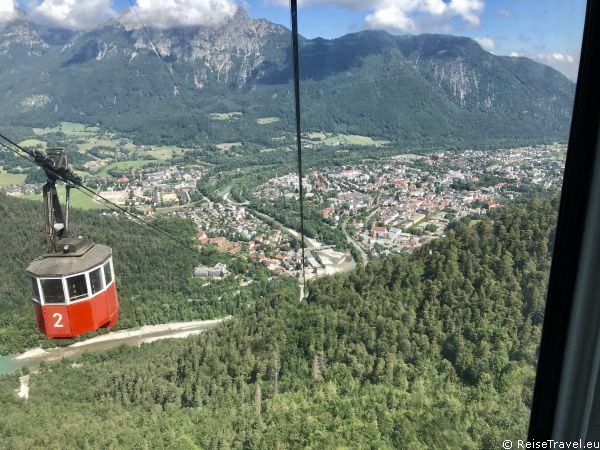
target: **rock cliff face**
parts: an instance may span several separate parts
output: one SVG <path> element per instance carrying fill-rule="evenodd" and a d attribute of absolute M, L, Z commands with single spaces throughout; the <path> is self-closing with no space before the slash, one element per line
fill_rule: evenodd
<path fill-rule="evenodd" d="M 0 56 L 9 55 L 9 52 L 15 47 L 20 46 L 29 49 L 28 54 L 31 56 L 40 56 L 43 52 L 45 50 L 49 48 L 49 44 L 45 42 L 38 32 L 27 23 L 23 22 L 12 25 L 4 29 L 0 35 Z"/>
<path fill-rule="evenodd" d="M 5 93 L 5 101 L 0 106 L 0 120 L 13 125 L 47 125 L 63 120 L 104 124 L 122 131 L 128 131 L 126 124 L 159 121 L 163 114 L 171 118 L 184 117 L 187 113 L 173 98 L 179 95 L 154 52 L 160 53 L 202 120 L 213 112 L 239 111 L 257 117 L 287 114 L 290 109 L 291 56 L 289 30 L 265 20 L 251 19 L 241 7 L 228 21 L 217 27 L 192 27 L 149 30 L 156 50 L 141 25 L 125 15 L 97 30 L 79 32 L 41 27 L 23 18 L 5 25 L 0 31 L 0 90 Z M 301 38 L 301 65 L 306 127 L 382 136 L 401 140 L 412 133 L 430 137 L 473 132 L 473 127 L 487 136 L 565 136 L 568 128 L 575 85 L 555 70 L 528 59 L 492 55 L 469 38 L 442 35 L 394 36 L 382 31 L 363 31 L 332 40 Z"/>
<path fill-rule="evenodd" d="M 181 64 L 188 64 L 196 67 L 195 85 L 203 85 L 202 80 L 210 72 L 215 74 L 217 81 L 242 87 L 252 76 L 260 78 L 261 73 L 253 73 L 264 63 L 266 58 L 288 32 L 285 28 L 265 20 L 251 20 L 243 9 L 239 9 L 231 19 L 221 26 L 208 28 L 204 27 L 166 29 L 152 29 L 152 38 L 160 54 L 167 60 Z M 119 22 L 123 29 L 129 31 L 131 44 L 123 50 L 134 59 L 140 50 L 153 51 L 152 44 L 139 22 L 133 22 L 129 19 L 121 18 Z"/>

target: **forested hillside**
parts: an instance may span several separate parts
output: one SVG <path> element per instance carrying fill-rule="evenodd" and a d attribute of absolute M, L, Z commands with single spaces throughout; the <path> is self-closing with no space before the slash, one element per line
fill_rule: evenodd
<path fill-rule="evenodd" d="M 398 256 L 375 262 L 350 274 L 318 280 L 311 284 L 308 301 L 298 303 L 293 291 L 277 289 L 232 320 L 200 336 L 134 348 L 123 347 L 106 354 L 84 356 L 81 366 L 74 367 L 66 361 L 32 376 L 30 401 L 20 402 L 12 391 L 17 385 L 16 377 L 0 377 L 0 395 L 4 406 L 0 426 L 3 445 L 13 449 L 52 446 L 59 448 L 310 448 L 499 448 L 503 439 L 525 438 L 533 383 L 553 231 L 556 221 L 556 201 L 536 200 L 457 227 L 446 237 L 423 247 L 411 256 Z"/>
<path fill-rule="evenodd" d="M 85 236 L 96 242 L 106 244 L 113 248 L 115 269 L 121 308 L 117 329 L 128 328 L 140 325 L 221 317 L 237 312 L 244 305 L 265 294 L 273 282 L 268 280 L 268 271 L 244 260 L 226 258 L 216 252 L 205 251 L 197 255 L 144 226 L 133 222 L 123 216 L 73 210 L 71 216 L 72 233 Z M 25 270 L 32 260 L 46 252 L 43 234 L 42 203 L 22 200 L 0 194 L 0 228 L 5 236 L 0 247 L 0 354 L 22 351 L 37 345 L 50 346 L 71 344 L 71 340 L 47 340 L 38 331 L 34 316 L 30 289 Z M 246 288 L 240 288 L 239 280 L 232 278 L 205 286 L 206 280 L 194 279 L 192 275 L 194 267 L 202 263 L 214 265 L 218 261 L 224 261 L 235 274 L 251 275 L 255 282 Z M 171 233 L 175 238 L 192 246 L 195 235 L 193 223 L 180 219 L 157 219 L 153 223 Z"/>

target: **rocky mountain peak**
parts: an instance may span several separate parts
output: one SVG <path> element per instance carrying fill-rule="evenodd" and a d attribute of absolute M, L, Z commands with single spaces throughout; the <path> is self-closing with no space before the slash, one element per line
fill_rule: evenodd
<path fill-rule="evenodd" d="M 211 72 L 216 74 L 217 80 L 242 86 L 250 76 L 265 60 L 265 54 L 287 31 L 284 27 L 262 19 L 251 19 L 243 8 L 239 8 L 227 22 L 217 26 L 174 27 L 168 29 L 148 28 L 154 43 L 162 56 L 172 62 L 191 64 L 197 67 L 194 79 L 205 79 Z M 151 51 L 152 44 L 138 20 L 137 25 L 130 21 L 131 17 L 127 15 L 127 21 L 123 16 L 118 19 L 123 29 L 130 33 L 132 52 Z"/>
<path fill-rule="evenodd" d="M 38 31 L 30 22 L 23 20 L 15 20 L 5 25 L 0 31 L 0 55 L 7 54 L 12 46 L 21 46 L 27 49 L 32 54 L 38 54 L 49 47 L 49 46 Z"/>

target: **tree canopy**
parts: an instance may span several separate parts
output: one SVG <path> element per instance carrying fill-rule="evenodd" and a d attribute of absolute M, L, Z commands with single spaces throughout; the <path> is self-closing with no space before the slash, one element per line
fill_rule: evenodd
<path fill-rule="evenodd" d="M 30 377 L 31 397 L 26 403 L 15 398 L 16 376 L 0 377 L 0 393 L 4 406 L 0 426 L 3 443 L 10 448 L 51 447 L 202 448 L 497 448 L 504 439 L 525 438 L 531 400 L 551 250 L 550 241 L 556 221 L 557 200 L 535 200 L 491 214 L 478 222 L 461 223 L 446 237 L 424 246 L 409 256 L 400 255 L 372 262 L 350 274 L 326 278 L 310 283 L 308 300 L 299 304 L 293 290 L 276 287 L 233 319 L 197 337 L 84 355 L 75 368 L 67 361 L 45 368 Z"/>

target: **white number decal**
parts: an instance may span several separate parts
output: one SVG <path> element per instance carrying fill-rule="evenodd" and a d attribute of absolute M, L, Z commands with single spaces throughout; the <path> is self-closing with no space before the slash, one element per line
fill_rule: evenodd
<path fill-rule="evenodd" d="M 62 317 L 63 316 L 59 313 L 55 313 L 51 316 L 56 319 L 56 321 L 54 325 L 55 328 L 61 328 L 65 326 L 61 323 Z"/>

